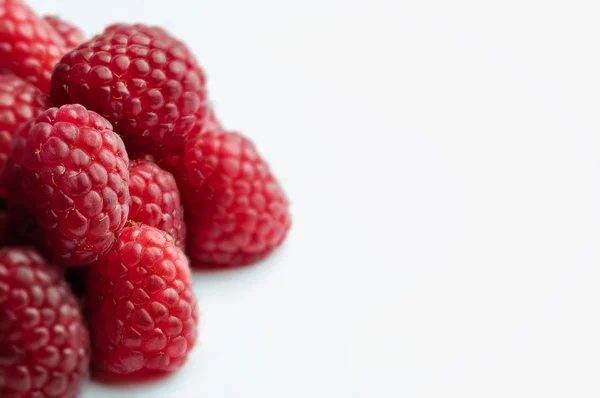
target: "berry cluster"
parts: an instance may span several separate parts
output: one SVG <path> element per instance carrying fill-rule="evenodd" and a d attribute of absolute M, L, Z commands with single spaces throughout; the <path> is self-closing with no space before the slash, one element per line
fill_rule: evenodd
<path fill-rule="evenodd" d="M 148 374 L 174 371 L 183 365 L 197 338 L 198 311 L 191 285 L 191 269 L 218 269 L 248 265 L 266 257 L 282 243 L 291 225 L 287 198 L 252 142 L 241 134 L 224 129 L 209 105 L 205 74 L 186 45 L 161 28 L 137 24 L 113 24 L 88 41 L 77 27 L 54 16 L 39 17 L 21 0 L 0 0 L 0 397 L 75 397 L 90 368 L 103 375 Z"/>

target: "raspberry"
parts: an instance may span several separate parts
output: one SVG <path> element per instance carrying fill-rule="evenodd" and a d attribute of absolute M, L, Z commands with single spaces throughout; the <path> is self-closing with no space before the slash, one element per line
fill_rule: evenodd
<path fill-rule="evenodd" d="M 252 143 L 247 139 L 237 133 L 207 131 L 190 139 L 185 146 L 184 159 L 186 173 L 179 181 L 183 196 L 187 231 L 187 246 L 192 266 L 202 268 L 218 268 L 239 266 L 249 264 L 265 257 L 283 242 L 291 223 L 287 200 L 279 185 L 272 175 L 267 164 L 261 159 Z"/>
<path fill-rule="evenodd" d="M 45 21 L 58 33 L 62 40 L 63 45 L 67 52 L 76 47 L 85 41 L 85 36 L 81 30 L 76 26 L 68 22 L 61 19 L 57 16 L 44 16 L 43 19 Z"/>
<path fill-rule="evenodd" d="M 88 264 L 96 260 L 98 255 L 107 251 L 115 240 L 114 233 L 123 228 L 127 219 L 129 210 L 129 160 L 122 141 L 117 134 L 112 131 L 110 123 L 94 112 L 88 111 L 81 105 L 66 105 L 59 108 L 51 108 L 24 125 L 17 135 L 21 136 L 28 135 L 24 145 L 21 137 L 16 137 L 11 153 L 10 168 L 6 170 L 9 205 L 17 205 L 35 214 L 38 222 L 45 232 L 48 249 L 60 264 L 75 266 Z"/>
<path fill-rule="evenodd" d="M 9 71 L 35 85 L 44 93 L 50 93 L 50 80 L 53 68 L 65 51 L 60 37 L 47 22 L 38 17 L 29 7 L 19 0 L 0 0 L 0 70 Z"/>
<path fill-rule="evenodd" d="M 187 134 L 198 120 L 203 120 L 207 111 L 204 75 L 186 46 L 159 28 L 137 25 L 112 25 L 100 34 L 65 55 L 55 69 L 52 78 L 52 98 L 56 104 L 79 103 L 99 113 L 112 123 L 116 132 L 121 135 L 130 151 L 161 156 L 163 150 L 181 153 Z"/>
<path fill-rule="evenodd" d="M 64 280 L 59 268 L 48 264 L 44 260 L 36 251 L 30 248 L 12 248 L 0 249 L 0 397 L 58 397 L 71 398 L 76 396 L 88 372 L 90 357 L 89 335 L 84 323 L 77 301 Z"/>
<path fill-rule="evenodd" d="M 124 228 L 112 249 L 91 266 L 86 292 L 91 334 L 94 346 L 93 363 L 100 371 L 119 374 L 154 371 L 174 371 L 183 365 L 187 355 L 194 345 L 197 335 L 197 320 L 196 301 L 190 286 L 191 276 L 187 256 L 174 244 L 171 236 L 153 227 L 143 225 Z"/>
<path fill-rule="evenodd" d="M 130 169 L 130 177 L 129 188 L 131 199 L 129 216 L 130 220 L 158 228 L 170 234 L 179 248 L 185 249 L 185 226 L 180 195 L 175 179 L 172 174 L 162 169 L 154 163 L 149 161 L 140 160 L 132 162 Z"/>
<path fill-rule="evenodd" d="M 0 175 L 4 169 L 10 151 L 10 147 L 13 135 L 18 126 L 32 118 L 37 116 L 43 111 L 52 106 L 48 97 L 43 95 L 36 87 L 21 79 L 13 75 L 8 74 L 6 75 L 0 75 Z M 3 187 L 0 187 L 0 197 L 6 197 Z"/>

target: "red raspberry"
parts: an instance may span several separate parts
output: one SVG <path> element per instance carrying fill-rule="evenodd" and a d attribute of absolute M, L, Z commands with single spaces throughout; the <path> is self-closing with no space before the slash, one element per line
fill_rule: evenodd
<path fill-rule="evenodd" d="M 76 396 L 88 372 L 90 357 L 89 335 L 84 323 L 77 301 L 64 280 L 59 268 L 49 265 L 35 250 L 28 248 L 7 248 L 0 251 L 0 397 L 56 397 L 71 398 Z"/>
<path fill-rule="evenodd" d="M 175 179 L 172 174 L 162 169 L 153 162 L 142 160 L 132 162 L 130 169 L 130 177 L 129 188 L 131 199 L 129 216 L 131 220 L 155 227 L 168 233 L 174 238 L 176 245 L 185 250 L 185 226 L 180 195 Z"/>
<path fill-rule="evenodd" d="M 185 146 L 184 159 L 186 174 L 179 180 L 184 198 L 184 204 L 187 233 L 187 246 L 193 267 L 216 268 L 231 267 L 249 264 L 265 257 L 283 242 L 291 223 L 287 200 L 279 185 L 272 175 L 267 164 L 261 159 L 252 143 L 247 139 L 237 133 L 208 131 L 189 140 Z"/>
<path fill-rule="evenodd" d="M 124 228 L 112 249 L 91 266 L 86 292 L 87 304 L 90 316 L 89 321 L 92 339 L 94 344 L 93 363 L 100 371 L 119 374 L 154 371 L 173 371 L 182 366 L 197 337 L 197 315 L 195 298 L 191 289 L 191 275 L 186 255 L 174 244 L 171 236 L 153 227 L 143 225 Z"/>
<path fill-rule="evenodd" d="M 99 113 L 112 123 L 131 151 L 149 153 L 161 157 L 162 148 L 181 153 L 187 134 L 199 119 L 203 119 L 207 111 L 204 75 L 186 46 L 161 29 L 142 25 L 113 25 L 97 36 L 65 55 L 55 69 L 52 78 L 52 98 L 56 104 L 79 103 Z"/>
<path fill-rule="evenodd" d="M 49 98 L 41 93 L 36 87 L 16 76 L 9 74 L 5 75 L 0 75 L 0 174 L 4 170 L 15 130 L 23 123 L 34 117 L 36 117 L 43 111 L 52 106 Z M 0 187 L 0 197 L 5 197 L 4 187 Z"/>
<path fill-rule="evenodd" d="M 66 105 L 60 108 L 51 108 L 22 127 L 27 137 L 23 147 L 23 138 L 16 137 L 11 154 L 11 166 L 6 172 L 9 204 L 16 204 L 32 212 L 45 232 L 49 250 L 61 265 L 87 265 L 96 259 L 98 255 L 107 251 L 115 240 L 114 233 L 123 228 L 129 214 L 129 160 L 122 141 L 117 134 L 112 131 L 110 123 L 94 112 L 88 111 L 81 105 Z"/>
<path fill-rule="evenodd" d="M 50 78 L 54 67 L 64 52 L 63 41 L 47 22 L 38 17 L 29 7 L 19 0 L 0 0 L 0 70 L 9 71 L 20 77 L 29 81 L 35 85 L 44 93 L 50 93 Z"/>
<path fill-rule="evenodd" d="M 62 39 L 63 45 L 68 52 L 85 41 L 85 36 L 81 30 L 76 26 L 68 22 L 61 19 L 57 16 L 44 16 L 43 19 L 45 21 L 57 32 Z"/>

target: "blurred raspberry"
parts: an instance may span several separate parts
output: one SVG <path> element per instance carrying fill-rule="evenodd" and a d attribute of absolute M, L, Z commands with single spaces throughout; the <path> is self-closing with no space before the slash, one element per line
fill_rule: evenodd
<path fill-rule="evenodd" d="M 16 76 L 11 74 L 0 75 L 0 175 L 5 167 L 10 150 L 11 143 L 16 129 L 23 123 L 37 116 L 43 111 L 52 106 L 49 98 L 41 93 L 36 87 Z M 6 196 L 4 187 L 0 186 L 0 197 L 4 198 Z"/>
<path fill-rule="evenodd" d="M 32 248 L 12 248 L 0 249 L 0 397 L 57 397 L 72 398 L 76 396 L 88 372 L 90 357 L 89 335 L 83 321 L 77 301 L 63 278 L 61 269 L 49 264 Z"/>
<path fill-rule="evenodd" d="M 58 33 L 62 40 L 65 50 L 69 51 L 73 49 L 85 41 L 85 36 L 81 30 L 76 26 L 66 21 L 61 19 L 57 16 L 44 16 L 43 19 L 45 21 Z"/>
<path fill-rule="evenodd" d="M 40 18 L 23 2 L 19 0 L 0 0 L 0 71 L 10 72 L 30 82 L 39 88 L 44 94 L 48 94 L 50 90 L 50 80 L 53 68 L 65 51 L 62 39 L 47 22 Z"/>

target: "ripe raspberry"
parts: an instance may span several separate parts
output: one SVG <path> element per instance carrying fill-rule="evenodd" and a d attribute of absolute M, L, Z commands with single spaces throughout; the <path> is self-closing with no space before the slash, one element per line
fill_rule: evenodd
<path fill-rule="evenodd" d="M 231 267 L 249 264 L 265 257 L 283 242 L 291 223 L 287 200 L 279 185 L 270 172 L 267 164 L 261 159 L 252 143 L 237 133 L 208 131 L 189 140 L 185 146 L 184 159 L 186 174 L 179 181 L 183 196 L 187 231 L 187 246 L 192 266 L 202 268 L 216 268 Z"/>
<path fill-rule="evenodd" d="M 117 134 L 112 131 L 110 123 L 94 112 L 88 111 L 80 105 L 66 105 L 60 108 L 51 108 L 23 126 L 13 144 L 9 168 L 5 172 L 7 184 L 9 205 L 17 205 L 35 214 L 39 224 L 44 229 L 50 253 L 61 264 L 74 266 L 88 264 L 96 260 L 98 255 L 107 251 L 115 240 L 114 233 L 123 228 L 129 214 L 129 160 L 122 141 Z M 23 133 L 28 136 L 23 146 Z"/>
<path fill-rule="evenodd" d="M 79 103 L 99 113 L 112 123 L 116 132 L 121 135 L 130 151 L 161 156 L 162 148 L 181 153 L 187 134 L 199 119 L 203 120 L 207 110 L 204 75 L 185 45 L 159 28 L 137 25 L 112 25 L 100 34 L 65 55 L 55 69 L 52 78 L 52 98 L 56 104 Z"/>
<path fill-rule="evenodd" d="M 86 292 L 87 303 L 90 315 L 89 322 L 94 347 L 93 364 L 101 371 L 120 374 L 149 371 L 173 371 L 182 366 L 197 337 L 197 320 L 196 301 L 190 286 L 191 278 L 188 261 L 185 255 L 174 243 L 170 235 L 153 227 L 143 225 L 124 228 L 112 249 L 91 266 Z"/>
<path fill-rule="evenodd" d="M 0 250 L 0 397 L 56 397 L 71 398 L 76 396 L 88 372 L 90 356 L 89 336 L 79 309 L 77 301 L 64 280 L 60 269 L 46 263 L 34 249 L 13 247 Z"/>
<path fill-rule="evenodd" d="M 4 170 L 15 130 L 23 123 L 34 117 L 36 117 L 43 111 L 52 106 L 49 98 L 41 93 L 36 87 L 16 76 L 8 74 L 6 75 L 0 75 L 0 174 Z M 6 197 L 4 188 L 0 186 L 0 197 Z"/>
<path fill-rule="evenodd" d="M 46 94 L 50 92 L 50 78 L 55 65 L 65 51 L 60 37 L 47 22 L 38 17 L 31 9 L 20 0 L 0 0 L 0 70 L 8 71 L 32 83 Z"/>
<path fill-rule="evenodd" d="M 43 19 L 45 21 L 58 33 L 62 40 L 65 50 L 69 51 L 76 47 L 85 41 L 85 36 L 81 30 L 76 26 L 68 22 L 61 19 L 57 16 L 44 16 Z"/>
<path fill-rule="evenodd" d="M 130 169 L 130 177 L 129 188 L 131 199 L 129 217 L 132 221 L 139 222 L 162 230 L 170 234 L 178 247 L 185 250 L 185 226 L 180 195 L 175 179 L 172 174 L 162 169 L 153 162 L 141 160 L 132 162 Z"/>

